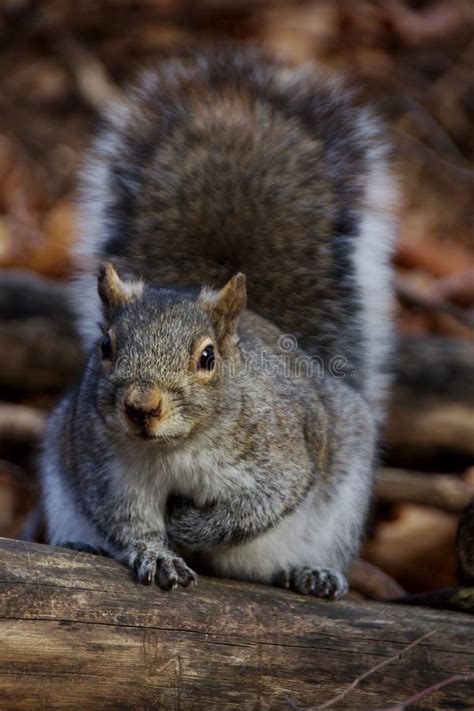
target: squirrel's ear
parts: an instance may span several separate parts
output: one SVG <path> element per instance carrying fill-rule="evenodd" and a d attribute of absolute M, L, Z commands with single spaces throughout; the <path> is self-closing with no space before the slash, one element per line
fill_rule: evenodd
<path fill-rule="evenodd" d="M 122 281 L 110 262 L 105 261 L 99 266 L 98 283 L 98 292 L 107 316 L 110 316 L 116 308 L 140 296 L 143 292 L 143 283 L 139 281 Z"/>
<path fill-rule="evenodd" d="M 236 329 L 240 315 L 245 308 L 247 299 L 246 288 L 246 279 L 244 273 L 238 273 L 229 280 L 219 292 L 204 290 L 201 294 L 200 299 L 204 306 L 216 317 L 219 335 L 223 337 L 227 335 L 231 335 Z"/>

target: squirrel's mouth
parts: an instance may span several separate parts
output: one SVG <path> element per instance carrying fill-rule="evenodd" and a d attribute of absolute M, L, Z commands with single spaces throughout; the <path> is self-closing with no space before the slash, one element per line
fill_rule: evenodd
<path fill-rule="evenodd" d="M 152 442 L 164 446 L 173 444 L 185 438 L 185 435 L 171 434 L 162 434 L 144 430 L 140 431 L 136 431 L 130 433 L 134 438 L 146 442 Z"/>

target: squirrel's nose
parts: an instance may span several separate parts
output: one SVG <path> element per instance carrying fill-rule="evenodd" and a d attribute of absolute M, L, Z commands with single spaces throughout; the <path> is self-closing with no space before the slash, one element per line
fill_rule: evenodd
<path fill-rule="evenodd" d="M 154 389 L 142 393 L 140 389 L 132 389 L 126 396 L 124 400 L 124 409 L 127 417 L 136 424 L 141 425 L 147 420 L 160 418 L 162 409 L 161 398 L 161 394 Z"/>

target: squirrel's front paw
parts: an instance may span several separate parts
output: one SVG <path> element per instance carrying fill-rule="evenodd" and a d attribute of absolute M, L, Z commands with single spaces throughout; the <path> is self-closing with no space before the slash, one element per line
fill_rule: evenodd
<path fill-rule="evenodd" d="M 329 568 L 318 568 L 302 567 L 289 570 L 284 570 L 277 574 L 274 579 L 274 584 L 280 587 L 290 588 L 303 594 L 314 596 L 330 600 L 335 600 L 344 596 L 348 591 L 348 584 L 344 575 L 335 569 Z"/>
<path fill-rule="evenodd" d="M 135 569 L 138 581 L 146 585 L 150 585 L 154 579 L 161 589 L 166 590 L 170 590 L 175 588 L 179 585 L 183 587 L 197 583 L 197 577 L 193 570 L 189 568 L 182 558 L 177 556 L 169 551 L 148 546 L 144 543 L 137 543 L 133 548 L 129 556 L 129 567 Z"/>

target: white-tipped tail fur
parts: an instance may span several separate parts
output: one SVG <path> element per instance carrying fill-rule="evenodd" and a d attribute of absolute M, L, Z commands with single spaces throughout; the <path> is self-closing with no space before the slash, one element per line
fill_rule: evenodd
<path fill-rule="evenodd" d="M 110 104 L 105 116 L 109 123 L 111 129 L 96 140 L 92 149 L 84 161 L 80 176 L 80 186 L 77 209 L 78 220 L 78 236 L 74 251 L 76 274 L 71 286 L 73 301 L 76 307 L 78 329 L 86 349 L 90 348 L 100 334 L 99 323 L 101 319 L 100 301 L 97 292 L 97 275 L 102 249 L 109 235 L 107 228 L 107 211 L 113 196 L 109 183 L 109 159 L 120 154 L 121 142 L 118 131 L 126 127 L 131 111 L 128 101 L 124 100 Z"/>
<path fill-rule="evenodd" d="M 397 228 L 397 212 L 399 204 L 399 195 L 398 182 L 389 167 L 386 146 L 382 143 L 373 143 L 374 126 L 371 112 L 362 112 L 359 118 L 361 140 L 368 144 L 368 170 L 365 181 L 365 196 L 358 238 L 354 241 L 355 249 L 353 256 L 356 278 L 362 301 L 361 319 L 363 332 L 367 343 L 366 358 L 366 397 L 373 406 L 379 419 L 383 418 L 391 378 L 389 365 L 393 344 L 393 281 L 391 260 Z"/>

